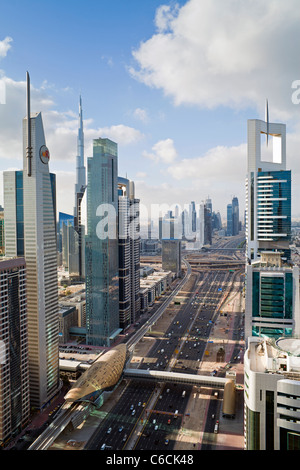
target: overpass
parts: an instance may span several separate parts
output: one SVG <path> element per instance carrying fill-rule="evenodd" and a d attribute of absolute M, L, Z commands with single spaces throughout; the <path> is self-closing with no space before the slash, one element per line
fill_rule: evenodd
<path fill-rule="evenodd" d="M 218 389 L 225 388 L 226 383 L 232 382 L 232 379 L 210 376 L 206 375 L 206 376 L 194 374 L 180 373 L 164 371 L 160 371 L 137 369 L 133 369 L 129 368 L 123 370 L 124 378 L 136 379 L 141 380 L 149 380 L 157 382 L 167 382 L 172 383 L 192 385 L 213 388 Z"/>

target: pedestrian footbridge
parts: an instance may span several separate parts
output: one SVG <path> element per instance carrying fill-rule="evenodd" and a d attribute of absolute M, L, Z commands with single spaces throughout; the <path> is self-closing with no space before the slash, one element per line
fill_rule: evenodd
<path fill-rule="evenodd" d="M 157 382 L 164 382 L 182 384 L 192 385 L 212 388 L 219 389 L 224 389 L 226 384 L 233 381 L 231 379 L 218 377 L 193 374 L 171 372 L 167 371 L 162 371 L 124 368 L 124 377 L 126 378 L 142 380 L 151 380 Z"/>

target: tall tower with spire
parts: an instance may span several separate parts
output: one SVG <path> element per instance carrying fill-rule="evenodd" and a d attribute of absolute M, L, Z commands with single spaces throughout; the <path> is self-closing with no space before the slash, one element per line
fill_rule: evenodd
<path fill-rule="evenodd" d="M 85 264 L 84 257 L 84 246 L 83 242 L 85 234 L 84 229 L 81 222 L 81 207 L 82 199 L 84 195 L 86 187 L 86 170 L 84 164 L 84 135 L 83 128 L 82 105 L 82 100 L 80 95 L 79 104 L 78 129 L 77 146 L 76 169 L 75 197 L 74 218 L 74 228 L 78 235 L 78 274 L 82 279 L 86 273 L 84 268 Z"/>
<path fill-rule="evenodd" d="M 82 100 L 80 95 L 79 104 L 78 127 L 77 147 L 76 166 L 76 172 L 75 195 L 75 201 L 74 216 L 77 217 L 77 202 L 78 194 L 83 193 L 85 189 L 86 185 L 86 170 L 84 164 L 84 134 L 83 127 L 82 104 Z"/>
<path fill-rule="evenodd" d="M 58 335 L 59 331 L 57 263 L 56 228 L 56 181 L 55 174 L 49 172 L 49 163 L 50 155 L 46 143 L 41 113 L 30 113 L 30 78 L 27 72 L 27 115 L 23 120 L 23 170 L 4 172 L 4 203 L 6 208 L 5 217 L 6 254 L 10 257 L 24 256 L 26 262 L 27 282 L 28 348 L 30 395 L 31 406 L 40 409 L 59 391 L 59 366 Z"/>

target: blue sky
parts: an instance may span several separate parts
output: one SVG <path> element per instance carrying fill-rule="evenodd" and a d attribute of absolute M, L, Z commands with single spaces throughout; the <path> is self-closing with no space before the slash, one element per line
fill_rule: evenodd
<path fill-rule="evenodd" d="M 51 154 L 50 170 L 57 174 L 58 210 L 72 213 L 74 195 L 78 100 L 81 92 L 83 103 L 86 157 L 92 156 L 92 138 L 108 137 L 117 142 L 119 151 L 119 175 L 135 180 L 137 196 L 146 207 L 151 203 L 183 206 L 193 200 L 199 204 L 209 195 L 213 202 L 213 209 L 226 216 L 226 206 L 234 195 L 239 198 L 241 213 L 244 209 L 247 144 L 247 119 L 264 119 L 265 98 L 269 100 L 270 121 L 287 123 L 287 166 L 293 170 L 293 215 L 300 218 L 299 199 L 300 164 L 298 156 L 300 145 L 300 105 L 292 102 L 292 83 L 300 79 L 299 61 L 300 15 L 297 0 L 271 0 L 212 0 L 208 1 L 190 0 L 171 1 L 151 0 L 27 0 L 2 0 L 0 8 L 0 82 L 5 89 L 5 103 L 0 104 L 0 171 L 22 167 L 22 119 L 25 114 L 25 71 L 30 73 L 32 89 L 32 111 L 42 111 L 47 145 Z"/>

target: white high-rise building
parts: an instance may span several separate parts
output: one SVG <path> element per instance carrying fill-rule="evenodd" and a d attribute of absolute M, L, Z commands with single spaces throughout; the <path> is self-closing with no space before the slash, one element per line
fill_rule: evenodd
<path fill-rule="evenodd" d="M 290 237 L 291 217 L 291 172 L 286 170 L 286 125 L 279 123 L 271 123 L 251 118 L 248 122 L 248 149 L 246 187 L 246 227 L 247 255 L 249 259 L 256 259 L 261 251 L 265 251 L 270 249 L 284 251 L 288 254 Z"/>
<path fill-rule="evenodd" d="M 9 223 L 10 232 L 5 236 L 10 238 L 8 257 L 22 255 L 26 259 L 27 277 L 28 345 L 28 349 L 31 405 L 40 409 L 58 391 L 59 381 L 58 333 L 59 329 L 58 302 L 57 262 L 56 229 L 56 198 L 55 175 L 49 173 L 49 151 L 46 146 L 41 113 L 30 114 L 30 92 L 29 77 L 27 74 L 27 116 L 23 121 L 23 172 L 8 172 L 4 174 L 4 202 L 7 206 L 5 217 Z M 8 203 L 10 196 L 15 193 L 15 205 Z M 18 183 L 13 186 L 14 180 Z"/>

